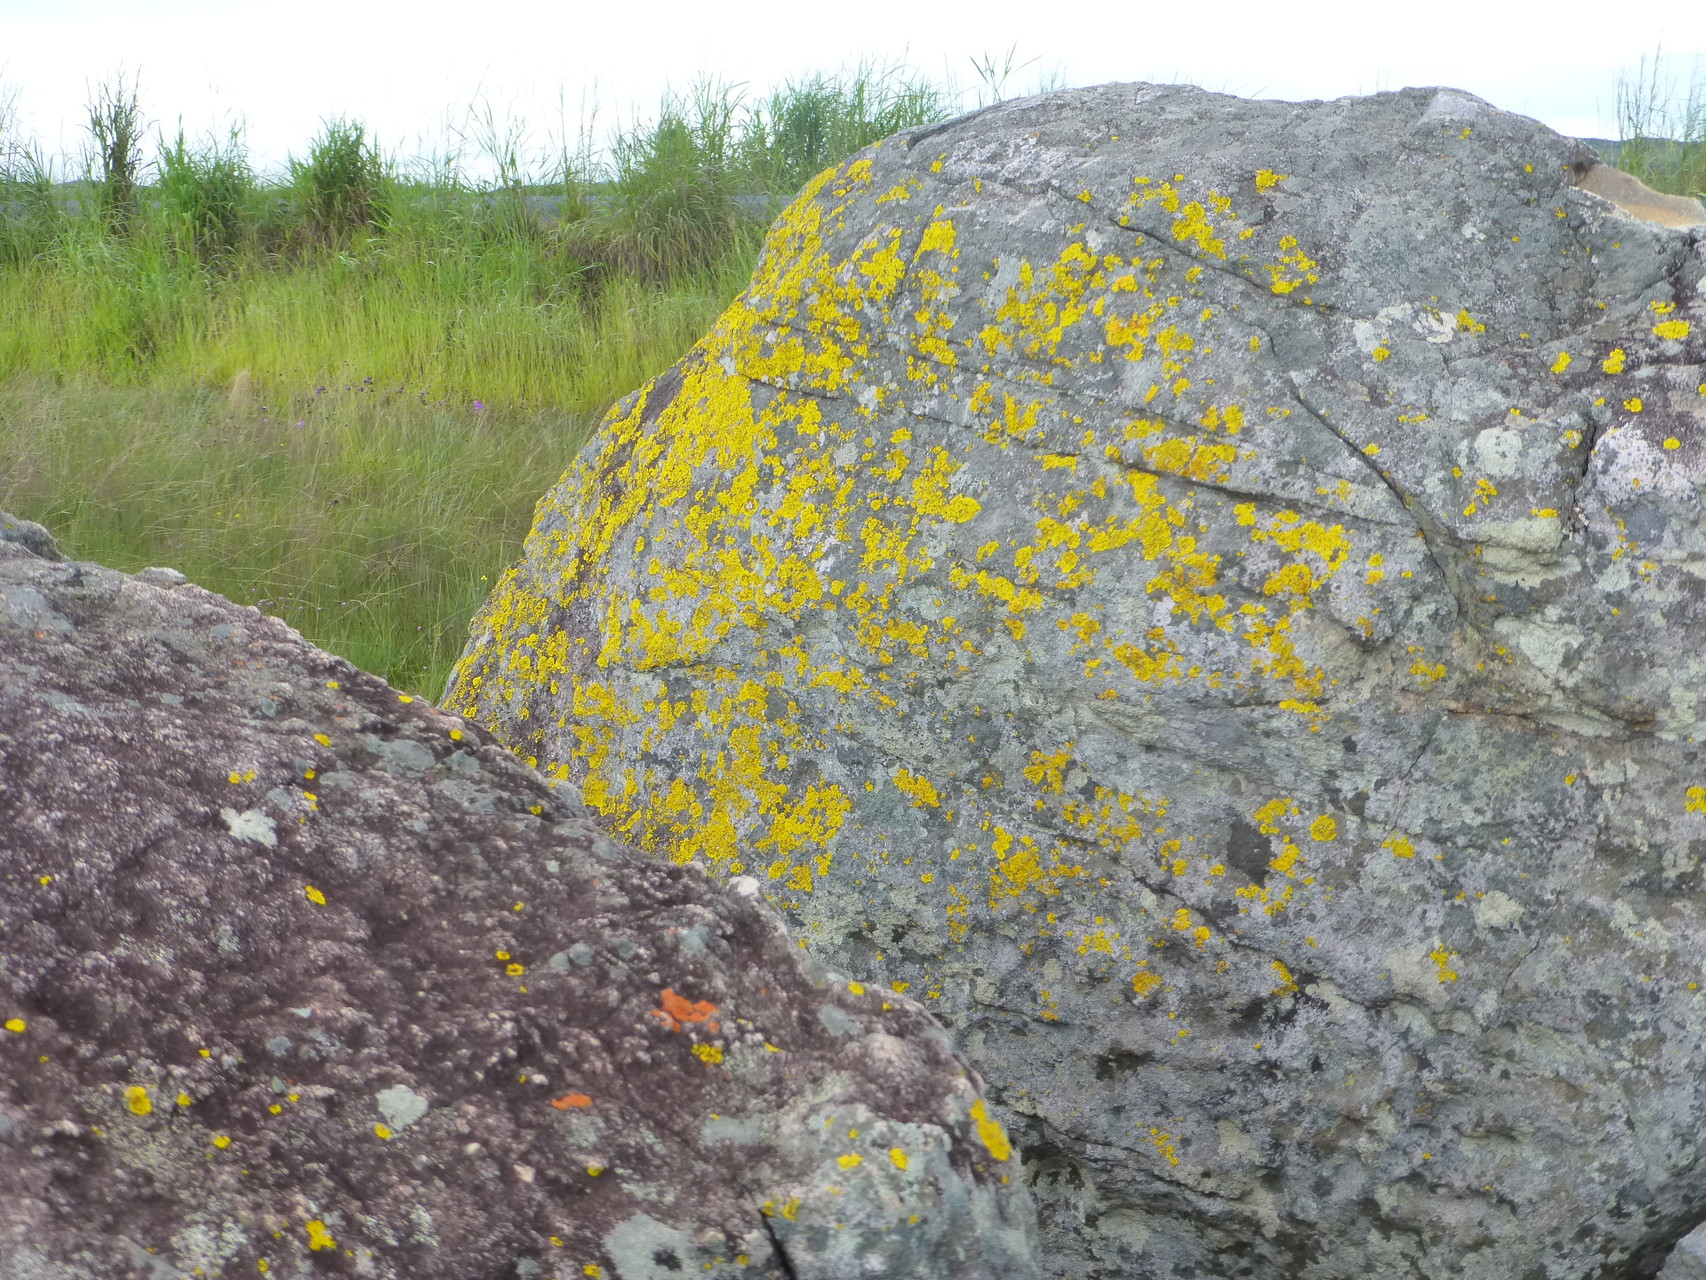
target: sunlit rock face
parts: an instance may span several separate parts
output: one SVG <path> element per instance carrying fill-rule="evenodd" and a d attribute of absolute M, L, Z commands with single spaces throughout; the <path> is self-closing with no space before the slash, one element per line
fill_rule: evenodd
<path fill-rule="evenodd" d="M 750 287 L 681 363 L 623 401 L 539 509 L 524 555 L 481 612 L 446 699 L 658 857 L 756 877 L 816 953 L 939 1012 L 988 1081 L 1042 1204 L 1048 1266 L 1070 1277 L 1607 1277 L 1649 1273 L 1706 1209 L 1697 1159 L 1706 1121 L 1706 749 L 1706 525 L 1706 321 L 1700 232 L 1642 220 L 1579 186 L 1595 163 L 1582 145 L 1462 93 L 1428 88 L 1313 104 L 1245 101 L 1182 87 L 1112 85 L 1028 99 L 892 138 L 815 179 L 773 227 Z"/>
<path fill-rule="evenodd" d="M 0 1280 L 178 1280 L 189 1277 L 543 1280 L 547 1277 L 886 1277 L 1030 1280 L 1032 1215 L 1009 1141 L 944 1032 L 917 1003 L 834 973 L 801 951 L 746 881 L 727 887 L 621 847 L 481 731 L 310 645 L 288 627 L 153 568 L 133 576 L 62 558 L 44 528 L 0 514 Z"/>

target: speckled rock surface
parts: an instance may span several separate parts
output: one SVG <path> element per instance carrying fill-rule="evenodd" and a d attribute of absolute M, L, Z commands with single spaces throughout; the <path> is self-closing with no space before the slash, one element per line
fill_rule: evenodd
<path fill-rule="evenodd" d="M 177 1280 L 181 1277 L 373 1277 L 385 1280 L 660 1280 L 665 1277 L 1030 1277 L 1029 1210 L 1004 1136 L 942 1032 L 916 1004 L 837 978 L 801 952 L 757 894 L 621 849 L 485 734 L 312 647 L 285 625 L 152 569 L 133 578 L 89 564 L 48 562 L 0 538 L 0 1279 Z"/>
<path fill-rule="evenodd" d="M 848 972 L 925 997 L 990 1082 L 1040 1199 L 1048 1264 L 1057 1276 L 1555 1280 L 1647 1274 L 1706 1212 L 1706 894 L 1706 602 L 1706 327 L 1699 232 L 1644 224 L 1577 186 L 1594 161 L 1578 144 L 1454 90 L 1421 89 L 1326 103 L 1253 102 L 1186 89 L 1125 84 L 1032 98 L 888 141 L 814 181 L 774 226 L 751 286 L 685 360 L 619 405 L 539 511 L 524 556 L 480 614 L 445 705 L 487 726 L 647 850 L 758 878 L 815 950 Z"/>

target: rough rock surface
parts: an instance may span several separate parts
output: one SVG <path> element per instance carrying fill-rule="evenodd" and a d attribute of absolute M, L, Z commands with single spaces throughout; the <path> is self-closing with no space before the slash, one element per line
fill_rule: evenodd
<path fill-rule="evenodd" d="M 131 577 L 90 564 L 48 561 L 0 538 L 0 1279 L 151 1280 L 228 1276 L 489 1280 L 679 1277 L 1029 1277 L 1029 1207 L 1003 1137 L 941 1029 L 914 1003 L 837 978 L 801 952 L 750 885 L 728 887 L 620 848 L 486 735 L 313 647 L 283 624 L 155 570 Z"/>
<path fill-rule="evenodd" d="M 1706 1280 L 1706 1226 L 1702 1226 L 1684 1238 L 1673 1251 L 1660 1274 L 1661 1280 Z"/>
<path fill-rule="evenodd" d="M 1179 87 L 1123 85 L 1049 94 L 895 137 L 815 180 L 774 226 L 751 285 L 685 360 L 620 404 L 539 510 L 525 553 L 478 618 L 445 705 L 486 725 L 647 850 L 758 877 L 816 950 L 846 971 L 926 997 L 991 1084 L 1041 1200 L 1048 1261 L 1059 1276 L 1552 1280 L 1649 1274 L 1706 1212 L 1706 989 L 1706 523 L 1706 250 L 1698 233 L 1644 224 L 1576 185 L 1594 164 L 1582 145 L 1462 93 L 1427 88 L 1324 103 L 1252 102 Z"/>

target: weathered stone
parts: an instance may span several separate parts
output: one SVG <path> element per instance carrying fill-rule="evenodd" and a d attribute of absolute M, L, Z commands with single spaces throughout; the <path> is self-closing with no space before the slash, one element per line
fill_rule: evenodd
<path fill-rule="evenodd" d="M 42 559 L 0 540 L 0 1273 L 2 1280 L 163 1280 L 194 1276 L 367 1276 L 399 1280 L 699 1276 L 1029 1276 L 1029 1207 L 1002 1134 L 940 1028 L 912 1001 L 838 978 L 801 953 L 749 883 L 719 888 L 697 869 L 657 863 L 616 845 L 485 734 L 312 647 L 282 623 L 190 586 Z"/>
<path fill-rule="evenodd" d="M 0 511 L 0 541 L 16 544 L 45 560 L 59 560 L 63 558 L 50 532 L 40 523 L 19 519 Z"/>
<path fill-rule="evenodd" d="M 1422 89 L 1323 103 L 1260 102 L 1141 84 L 1050 94 L 895 137 L 814 181 L 773 227 L 751 286 L 683 362 L 621 403 L 539 510 L 524 556 L 480 614 L 446 705 L 488 726 L 650 851 L 757 877 L 816 950 L 846 971 L 925 995 L 991 1083 L 1042 1200 L 1048 1259 L 1060 1276 L 1451 1277 L 1515 1280 L 1650 1273 L 1706 1209 L 1698 1162 L 1706 1121 L 1706 749 L 1705 323 L 1702 237 L 1641 222 L 1575 185 L 1595 163 L 1582 145 L 1460 92 Z"/>
<path fill-rule="evenodd" d="M 1660 1275 L 1660 1280 L 1706 1280 L 1706 1226 L 1701 1226 L 1677 1244 Z"/>

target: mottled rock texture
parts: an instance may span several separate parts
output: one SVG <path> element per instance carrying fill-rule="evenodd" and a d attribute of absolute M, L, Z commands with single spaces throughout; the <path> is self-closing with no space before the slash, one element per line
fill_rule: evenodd
<path fill-rule="evenodd" d="M 1176 87 L 1123 84 L 1027 99 L 889 140 L 815 180 L 774 226 L 751 285 L 683 362 L 622 402 L 540 509 L 524 555 L 479 616 L 446 706 L 488 727 L 649 851 L 757 877 L 815 950 L 849 973 L 925 997 L 989 1080 L 1041 1199 L 1049 1264 L 1057 1276 L 1556 1280 L 1648 1274 L 1705 1214 L 1706 856 L 1706 331 L 1700 234 L 1640 222 L 1576 185 L 1594 164 L 1581 145 L 1457 91 L 1421 89 L 1322 103 L 1255 102 Z"/>
<path fill-rule="evenodd" d="M 0 540 L 0 1279 L 177 1280 L 182 1277 L 372 1277 L 390 1280 L 661 1280 L 666 1277 L 1029 1277 L 1029 1208 L 1005 1139 L 940 1028 L 914 1003 L 833 975 L 802 953 L 754 891 L 621 849 L 484 733 L 311 646 L 283 624 L 152 569 L 133 578 L 95 565 L 41 560 L 9 536 Z"/>

